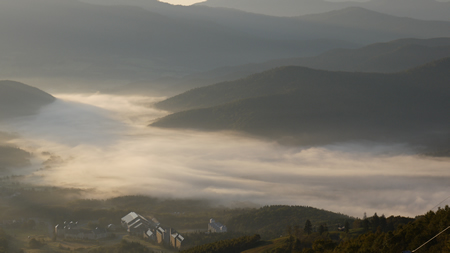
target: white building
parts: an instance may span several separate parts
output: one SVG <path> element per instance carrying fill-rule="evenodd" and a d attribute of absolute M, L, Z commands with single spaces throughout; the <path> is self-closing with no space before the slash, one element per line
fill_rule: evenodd
<path fill-rule="evenodd" d="M 150 220 L 134 212 L 131 212 L 125 216 L 121 219 L 121 223 L 122 225 L 129 233 L 138 235 L 142 235 L 142 233 L 148 231 L 149 228 L 153 228 L 152 229 L 156 228 L 157 224 L 152 220 Z"/>

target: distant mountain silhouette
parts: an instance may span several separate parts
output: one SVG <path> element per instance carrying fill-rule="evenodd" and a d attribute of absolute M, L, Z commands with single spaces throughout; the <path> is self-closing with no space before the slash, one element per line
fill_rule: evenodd
<path fill-rule="evenodd" d="M 4 78 L 47 78 L 60 88 L 65 88 L 58 80 L 65 80 L 71 83 L 86 84 L 90 89 L 98 90 L 100 81 L 111 87 L 109 80 L 116 83 L 132 82 L 170 77 L 176 78 L 218 67 L 266 61 L 273 59 L 312 56 L 336 48 L 353 48 L 365 44 L 409 37 L 425 38 L 450 36 L 450 22 L 436 22 L 407 19 L 371 12 L 370 22 L 365 22 L 367 11 L 360 8 L 343 15 L 349 19 L 337 18 L 337 13 L 325 13 L 320 16 L 291 18 L 269 16 L 222 8 L 214 8 L 203 6 L 175 6 L 153 1 L 128 1 L 119 6 L 116 0 L 114 6 L 97 5 L 71 0 L 2 0 L 0 4 L 0 31 L 3 41 L 0 45 L 2 53 L 0 73 Z M 323 22 L 329 16 L 345 25 Z M 348 25 L 347 22 L 365 25 Z M 378 26 L 373 23 L 383 24 Z"/>
<path fill-rule="evenodd" d="M 362 72 L 381 72 L 386 73 L 393 72 L 397 72 L 418 66 L 441 58 L 450 56 L 450 38 L 436 38 L 434 39 L 403 39 L 382 43 L 377 43 L 356 49 L 337 49 L 326 52 L 318 56 L 275 60 L 257 64 L 251 64 L 229 67 L 220 68 L 194 76 L 198 79 L 202 77 L 205 78 L 221 78 L 227 80 L 231 78 L 237 79 L 243 75 L 248 75 L 277 67 L 286 66 L 303 66 L 317 69 L 337 71 Z"/>
<path fill-rule="evenodd" d="M 220 83 L 191 90 L 163 101 L 156 104 L 158 108 L 170 111 L 179 111 L 214 106 L 246 98 L 288 93 L 300 89 L 314 89 L 320 86 L 316 85 L 333 85 L 337 84 L 358 83 L 364 83 L 363 87 L 368 87 L 368 84 L 375 85 L 382 82 L 380 81 L 393 83 L 394 86 L 408 82 L 409 87 L 415 85 L 424 85 L 423 80 L 433 80 L 432 84 L 426 84 L 430 87 L 440 87 L 445 88 L 447 79 L 449 74 L 445 71 L 448 66 L 449 57 L 402 72 L 389 74 L 365 73 L 337 72 L 318 70 L 302 67 L 283 67 L 274 69 L 257 74 L 238 80 Z"/>
<path fill-rule="evenodd" d="M 247 76 L 274 68 L 285 66 L 303 66 L 315 69 L 338 71 L 359 72 L 376 72 L 389 73 L 402 71 L 411 68 L 445 57 L 450 57 L 450 38 L 435 38 L 433 39 L 402 39 L 384 43 L 376 43 L 357 49 L 335 49 L 314 57 L 307 57 L 273 60 L 266 62 L 224 67 L 218 68 L 208 71 L 190 75 L 183 78 L 164 78 L 156 80 L 135 82 L 106 92 L 111 92 L 123 94 L 148 94 L 165 96 L 178 94 L 189 89 L 226 81 L 236 80 Z"/>
<path fill-rule="evenodd" d="M 36 113 L 41 107 L 52 103 L 55 99 L 53 96 L 38 89 L 18 82 L 12 81 L 0 81 L 0 120 L 2 120 L 14 117 L 29 115 Z"/>
<path fill-rule="evenodd" d="M 314 145 L 353 140 L 394 141 L 417 143 L 430 145 L 449 137 L 450 121 L 448 114 L 450 90 L 448 84 L 450 80 L 450 57 L 417 68 L 402 72 L 391 74 L 337 72 L 315 70 L 302 67 L 286 67 L 278 68 L 235 81 L 222 83 L 189 91 L 157 104 L 159 108 L 180 112 L 165 117 L 153 123 L 152 126 L 171 128 L 189 128 L 212 131 L 225 130 L 236 130 L 259 136 L 305 145 Z"/>
<path fill-rule="evenodd" d="M 352 38 L 357 41 L 374 41 L 375 38 L 388 38 L 393 35 L 405 37 L 424 38 L 439 37 L 444 34 L 437 32 L 443 29 L 448 29 L 449 22 L 439 21 L 425 21 L 411 18 L 399 17 L 386 14 L 358 7 L 350 7 L 341 10 L 337 10 L 325 13 L 317 14 L 312 14 L 298 17 L 299 20 L 317 25 L 325 25 L 328 27 L 322 27 L 321 32 L 324 32 L 328 37 L 332 37 L 338 39 L 343 39 L 349 34 L 353 34 Z"/>
<path fill-rule="evenodd" d="M 290 23 L 282 34 L 298 34 L 292 30 L 299 21 L 269 17 L 237 11 L 223 11 L 217 10 L 212 14 L 207 13 L 214 8 L 201 7 L 194 13 L 179 11 L 177 7 L 168 5 L 163 14 L 152 10 L 130 6 L 103 6 L 68 0 L 0 0 L 0 32 L 5 42 L 0 44 L 0 49 L 4 54 L 0 74 L 9 78 L 26 77 L 43 77 L 64 79 L 75 78 L 86 80 L 140 80 L 144 78 L 157 78 L 163 76 L 179 76 L 219 66 L 241 64 L 254 61 L 264 61 L 276 58 L 316 54 L 334 48 L 358 44 L 325 39 L 325 43 L 306 42 L 297 40 L 308 40 L 308 37 L 292 36 L 280 39 L 274 28 L 263 36 L 264 30 L 263 24 L 271 24 L 274 19 L 280 20 L 273 24 L 278 28 Z M 235 25 L 228 25 L 214 21 L 210 15 L 219 17 Z M 236 20 L 247 20 L 238 30 Z M 251 30 L 257 25 L 260 31 L 251 34 Z M 206 17 L 199 18 L 197 14 L 204 12 Z M 248 25 L 256 21 L 256 25 Z"/>
<path fill-rule="evenodd" d="M 450 2 L 443 2 L 432 0 L 373 0 L 365 2 L 354 2 L 350 1 L 334 2 L 323 0 L 207 0 L 196 5 L 216 7 L 224 7 L 238 9 L 245 11 L 278 16 L 298 16 L 302 15 L 326 12 L 345 8 L 355 6 L 364 8 L 393 15 L 429 20 L 443 20 L 450 21 Z"/>

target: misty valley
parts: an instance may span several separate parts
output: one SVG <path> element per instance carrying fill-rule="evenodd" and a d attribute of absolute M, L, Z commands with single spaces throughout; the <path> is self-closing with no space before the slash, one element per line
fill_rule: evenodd
<path fill-rule="evenodd" d="M 299 0 L 208 0 L 204 2 L 140 0 L 1 0 L 0 5 L 0 214 L 0 253 L 79 252 L 93 253 L 158 252 L 212 253 L 216 252 L 275 253 L 349 253 L 450 252 L 450 195 L 448 191 L 450 169 L 450 2 L 430 0 L 353 1 Z"/>

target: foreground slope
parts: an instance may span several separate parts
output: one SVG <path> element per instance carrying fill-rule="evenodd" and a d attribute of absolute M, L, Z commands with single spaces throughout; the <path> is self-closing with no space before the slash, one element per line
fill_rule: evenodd
<path fill-rule="evenodd" d="M 23 116 L 32 114 L 37 112 L 41 107 L 52 103 L 55 99 L 53 96 L 43 91 L 25 84 L 13 81 L 0 81 L 0 120 L 19 116 Z"/>
<path fill-rule="evenodd" d="M 278 240 L 273 243 L 272 247 L 256 247 L 252 250 L 244 251 L 246 253 L 268 252 L 289 253 L 298 253 L 302 252 L 313 253 L 355 253 L 362 252 L 381 253 L 414 252 L 425 252 L 429 253 L 448 252 L 450 249 L 448 242 L 449 237 L 448 230 L 444 231 L 450 224 L 449 216 L 450 208 L 447 206 L 436 211 L 430 211 L 423 215 L 417 217 L 413 221 L 399 226 L 393 231 L 383 231 L 379 226 L 370 232 L 367 232 L 355 238 L 347 238 L 343 240 L 333 240 L 328 236 L 317 237 L 314 241 L 309 242 L 308 238 L 300 237 L 297 244 L 292 244 L 292 241 L 285 237 L 283 241 Z M 370 225 L 374 225 L 374 217 L 368 220 Z"/>
<path fill-rule="evenodd" d="M 450 105 L 450 89 L 448 85 L 450 78 L 450 57 L 408 71 L 392 74 L 335 72 L 315 70 L 301 67 L 286 67 L 275 69 L 232 82 L 227 82 L 193 90 L 159 103 L 159 108 L 180 112 L 165 117 L 153 123 L 152 126 L 171 128 L 188 128 L 206 130 L 235 130 L 270 138 L 283 139 L 308 145 L 322 144 L 361 139 L 379 141 L 420 141 L 447 138 L 450 121 L 447 116 Z"/>
<path fill-rule="evenodd" d="M 362 220 L 357 220 L 354 224 L 349 224 L 351 229 L 349 233 L 333 230 L 321 234 L 314 232 L 309 235 L 303 232 L 303 226 L 300 226 L 300 234 L 293 231 L 290 235 L 283 237 L 277 235 L 271 238 L 278 238 L 268 241 L 256 241 L 252 243 L 244 243 L 249 241 L 244 237 L 238 238 L 233 241 L 229 240 L 225 240 L 199 246 L 183 251 L 188 253 L 219 252 L 270 253 L 360 253 L 364 252 L 377 253 L 420 252 L 436 253 L 447 252 L 450 250 L 448 243 L 449 238 L 448 231 L 450 224 L 450 209 L 447 205 L 445 208 L 440 208 L 436 211 L 430 211 L 413 219 L 402 217 L 392 217 L 386 218 L 375 216 Z M 351 231 L 357 228 L 362 234 L 355 236 Z M 303 225 L 292 222 L 289 226 Z M 361 227 L 355 227 L 356 223 Z M 238 249 L 237 246 L 245 246 Z M 245 247 L 246 250 L 241 250 Z"/>

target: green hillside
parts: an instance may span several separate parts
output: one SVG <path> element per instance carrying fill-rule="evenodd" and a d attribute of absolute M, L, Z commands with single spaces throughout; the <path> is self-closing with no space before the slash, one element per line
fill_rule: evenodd
<path fill-rule="evenodd" d="M 19 82 L 11 81 L 0 81 L 0 120 L 13 117 L 28 115 L 35 113 L 39 110 L 39 108 L 45 105 L 52 103 L 55 99 L 53 96 L 38 89 Z"/>

